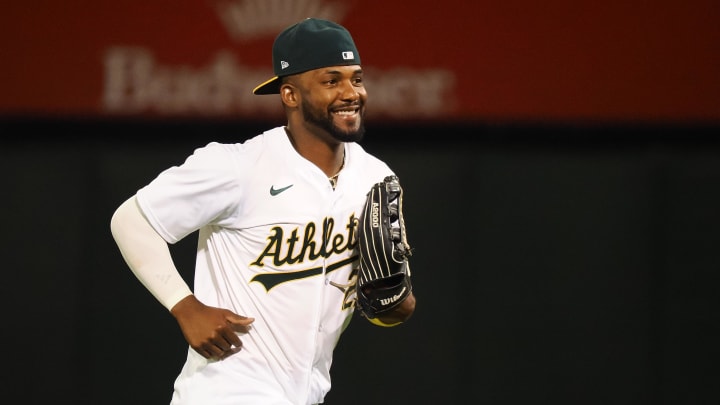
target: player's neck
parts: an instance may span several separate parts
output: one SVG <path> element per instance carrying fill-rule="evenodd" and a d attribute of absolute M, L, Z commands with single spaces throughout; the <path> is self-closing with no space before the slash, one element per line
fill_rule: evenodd
<path fill-rule="evenodd" d="M 329 179 L 337 176 L 344 165 L 345 157 L 345 151 L 344 144 L 340 142 L 326 142 L 319 138 L 314 136 L 303 135 L 302 131 L 292 131 L 288 125 L 284 129 L 291 143 L 296 151 L 306 159 L 313 163 L 324 172 Z"/>

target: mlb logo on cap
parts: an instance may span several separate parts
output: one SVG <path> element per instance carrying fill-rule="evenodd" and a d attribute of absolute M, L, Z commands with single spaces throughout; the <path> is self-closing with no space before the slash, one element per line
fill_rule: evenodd
<path fill-rule="evenodd" d="M 345 60 L 350 60 L 354 59 L 354 53 L 351 51 L 344 51 L 346 52 L 342 52 L 342 58 Z"/>

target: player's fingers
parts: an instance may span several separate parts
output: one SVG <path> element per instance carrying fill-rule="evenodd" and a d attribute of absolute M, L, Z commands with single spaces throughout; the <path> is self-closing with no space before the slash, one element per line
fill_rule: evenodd
<path fill-rule="evenodd" d="M 226 323 L 223 325 L 218 325 L 204 338 L 198 342 L 196 346 L 192 346 L 201 354 L 208 353 L 212 356 L 217 356 L 222 352 L 229 350 L 232 346 L 232 342 L 228 341 L 227 337 L 231 334 L 234 334 Z"/>
<path fill-rule="evenodd" d="M 239 347 L 234 347 L 224 352 L 223 353 L 222 355 L 218 357 L 219 360 L 223 360 L 228 357 L 240 351 L 242 349 Z"/>
<path fill-rule="evenodd" d="M 207 359 L 215 358 L 219 359 L 223 354 L 225 350 L 212 343 L 208 342 L 195 349 L 197 352 Z"/>
<path fill-rule="evenodd" d="M 224 328 L 222 332 L 222 336 L 226 342 L 230 347 L 224 348 L 225 351 L 230 350 L 232 346 L 239 348 L 242 346 L 242 342 L 236 332 L 231 328 Z"/>
<path fill-rule="evenodd" d="M 214 340 L 203 347 L 205 351 L 210 354 L 207 358 L 213 358 L 218 360 L 222 360 L 240 351 L 242 346 L 242 343 L 237 335 L 232 331 L 227 328 L 222 328 L 219 335 L 213 339 Z"/>
<path fill-rule="evenodd" d="M 232 314 L 227 317 L 226 319 L 230 326 L 233 331 L 240 333 L 248 333 L 251 328 L 251 324 L 254 322 L 254 318 Z"/>
<path fill-rule="evenodd" d="M 203 345 L 203 349 L 211 354 L 211 357 L 220 359 L 226 357 L 231 354 L 233 354 L 235 349 L 240 350 L 242 343 L 237 335 L 227 328 L 222 328 L 214 338 L 205 345 Z"/>
<path fill-rule="evenodd" d="M 208 359 L 212 357 L 212 354 L 206 350 L 200 347 L 196 347 L 198 348 L 193 348 L 196 352 L 205 358 Z"/>

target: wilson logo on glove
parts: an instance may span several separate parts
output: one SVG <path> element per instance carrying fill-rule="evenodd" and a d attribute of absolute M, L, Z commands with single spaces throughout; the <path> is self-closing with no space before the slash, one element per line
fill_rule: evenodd
<path fill-rule="evenodd" d="M 380 298 L 380 303 L 383 305 L 389 305 L 395 302 L 400 299 L 403 295 L 405 293 L 406 289 L 407 288 L 403 287 L 403 290 L 399 293 L 389 298 L 381 299 Z"/>

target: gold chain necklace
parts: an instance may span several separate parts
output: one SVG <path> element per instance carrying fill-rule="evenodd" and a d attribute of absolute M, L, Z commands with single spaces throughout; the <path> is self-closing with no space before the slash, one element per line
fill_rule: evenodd
<path fill-rule="evenodd" d="M 343 160 L 341 165 L 336 174 L 328 178 L 333 189 L 334 191 L 336 187 L 338 179 L 340 173 L 344 167 L 345 161 L 345 155 L 343 155 Z"/>

